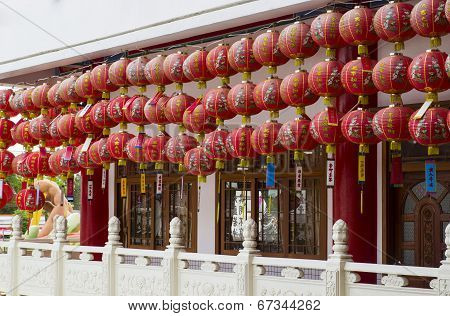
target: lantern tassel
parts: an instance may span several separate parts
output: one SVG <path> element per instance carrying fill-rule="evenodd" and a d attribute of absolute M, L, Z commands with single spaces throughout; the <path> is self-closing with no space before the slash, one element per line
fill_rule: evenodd
<path fill-rule="evenodd" d="M 300 67 L 304 64 L 304 60 L 305 59 L 301 58 L 298 57 L 294 59 L 294 65 L 295 67 L 299 67 L 300 70 Z"/>
<path fill-rule="evenodd" d="M 332 144 L 327 144 L 326 147 L 326 153 L 329 154 L 335 154 L 336 152 L 336 145 Z"/>
<path fill-rule="evenodd" d="M 332 48 L 326 48 L 326 53 L 325 51 L 326 57 L 330 58 L 334 58 L 336 55 L 336 50 Z"/>
<path fill-rule="evenodd" d="M 428 146 L 428 155 L 430 156 L 435 155 L 439 155 L 439 147 L 434 145 L 432 146 Z"/>
<path fill-rule="evenodd" d="M 220 171 L 216 174 L 218 174 L 218 178 L 217 193 L 217 198 L 216 221 L 217 225 L 219 222 L 220 215 L 220 211 L 221 193 L 221 182 L 220 175 L 221 177 L 221 173 Z"/>
<path fill-rule="evenodd" d="M 440 46 L 441 46 L 441 38 L 439 37 L 431 37 L 430 40 L 430 44 L 431 48 L 436 48 Z"/>
<path fill-rule="evenodd" d="M 398 52 L 405 49 L 405 46 L 403 41 L 399 41 L 401 42 L 395 42 L 394 45 L 394 49 L 397 53 Z"/>
<path fill-rule="evenodd" d="M 251 79 L 251 72 L 244 72 L 243 71 L 242 76 L 243 81 L 250 81 Z"/>
<path fill-rule="evenodd" d="M 362 56 L 363 55 L 368 55 L 368 49 L 367 45 L 358 45 L 358 55 Z"/>

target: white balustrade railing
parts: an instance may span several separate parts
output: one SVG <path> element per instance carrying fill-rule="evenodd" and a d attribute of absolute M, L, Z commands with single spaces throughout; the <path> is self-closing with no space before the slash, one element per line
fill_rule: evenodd
<path fill-rule="evenodd" d="M 104 247 L 72 246 L 67 243 L 67 223 L 63 216 L 55 217 L 54 224 L 53 244 L 28 242 L 22 239 L 20 216 L 15 216 L 12 222 L 12 233 L 10 241 L 0 241 L 0 291 L 9 295 L 272 295 L 450 295 L 450 225 L 445 229 L 446 257 L 439 268 L 434 268 L 358 263 L 353 262 L 347 246 L 348 233 L 346 223 L 339 219 L 333 227 L 333 251 L 327 260 L 310 260 L 262 257 L 257 249 L 257 225 L 252 219 L 245 221 L 243 229 L 243 247 L 237 256 L 190 253 L 184 251 L 181 219 L 175 218 L 170 223 L 170 243 L 165 251 L 123 248 L 119 238 L 120 222 L 115 216 L 110 219 L 108 225 L 108 241 Z M 410 278 L 421 281 L 422 287 L 414 287 L 408 284 Z"/>

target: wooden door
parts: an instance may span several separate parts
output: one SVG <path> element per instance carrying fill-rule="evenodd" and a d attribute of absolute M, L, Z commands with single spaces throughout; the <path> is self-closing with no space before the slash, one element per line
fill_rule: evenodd
<path fill-rule="evenodd" d="M 432 194 L 426 192 L 423 172 L 413 172 L 405 173 L 404 186 L 395 190 L 395 199 L 397 203 L 396 211 L 395 240 L 395 254 L 397 263 L 404 265 L 420 266 L 427 267 L 439 267 L 444 255 L 445 247 L 445 228 L 450 222 L 450 194 L 449 189 L 450 175 L 450 171 L 438 171 L 437 182 L 437 192 Z"/>

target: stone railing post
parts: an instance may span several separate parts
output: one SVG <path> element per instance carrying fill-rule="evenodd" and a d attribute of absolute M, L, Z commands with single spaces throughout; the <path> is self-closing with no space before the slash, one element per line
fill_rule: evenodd
<path fill-rule="evenodd" d="M 104 280 L 103 295 L 111 296 L 116 295 L 116 285 L 115 274 L 116 265 L 119 260 L 116 255 L 116 249 L 122 247 L 123 245 L 120 241 L 120 220 L 114 216 L 109 219 L 108 224 L 108 240 L 105 244 L 105 248 L 104 252 L 102 256 L 102 260 L 104 267 Z"/>
<path fill-rule="evenodd" d="M 235 295 L 249 296 L 250 295 L 257 295 L 253 290 L 253 278 L 254 274 L 253 259 L 256 256 L 260 256 L 259 251 L 256 247 L 257 247 L 257 225 L 255 221 L 250 218 L 245 221 L 243 225 L 243 235 L 244 239 L 243 244 L 243 249 L 240 250 L 237 256 L 237 262 L 234 268 L 234 272 L 236 275 L 237 288 Z"/>
<path fill-rule="evenodd" d="M 8 256 L 8 264 L 10 271 L 9 284 L 7 288 L 6 295 L 16 296 L 19 294 L 17 289 L 18 283 L 18 266 L 20 253 L 19 244 L 23 239 L 22 234 L 22 217 L 19 215 L 15 215 L 12 219 L 11 225 L 12 227 L 12 234 L 9 243 L 7 252 Z"/>
<path fill-rule="evenodd" d="M 437 285 L 438 295 L 443 296 L 450 296 L 450 224 L 448 224 L 445 230 L 445 243 L 447 248 L 445 252 L 445 257 L 446 259 L 441 261 L 441 265 L 439 269 L 439 274 L 438 281 Z"/>
<path fill-rule="evenodd" d="M 64 269 L 64 264 L 67 257 L 63 250 L 64 245 L 67 243 L 67 221 L 65 217 L 60 215 L 56 215 L 53 220 L 53 242 L 51 254 L 51 258 L 53 262 L 54 272 L 55 273 L 54 278 L 53 295 L 63 295 Z"/>
<path fill-rule="evenodd" d="M 170 233 L 169 244 L 166 249 L 164 255 L 161 265 L 163 270 L 163 291 L 164 295 L 171 296 L 178 295 L 179 280 L 178 267 L 178 254 L 185 251 L 184 240 L 183 228 L 182 221 L 178 217 L 174 217 L 170 222 L 170 226 L 169 233 Z"/>
<path fill-rule="evenodd" d="M 352 256 L 348 254 L 348 232 L 347 225 L 341 218 L 333 224 L 332 235 L 333 242 L 332 253 L 329 257 L 327 262 L 326 269 L 322 275 L 322 279 L 324 280 L 326 288 L 326 296 L 341 296 L 346 295 L 346 275 L 344 269 L 346 262 L 352 261 Z"/>

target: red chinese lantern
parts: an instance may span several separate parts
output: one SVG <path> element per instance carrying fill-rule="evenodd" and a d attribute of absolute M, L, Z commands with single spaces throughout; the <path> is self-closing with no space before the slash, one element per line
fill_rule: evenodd
<path fill-rule="evenodd" d="M 349 62 L 345 64 L 341 71 L 341 81 L 344 88 L 347 92 L 354 95 L 358 95 L 358 103 L 363 105 L 367 105 L 369 101 L 367 96 L 377 93 L 377 90 L 373 82 L 372 77 L 372 70 L 376 63 L 377 62 L 366 57 L 360 57 L 357 59 Z"/>
<path fill-rule="evenodd" d="M 120 128 L 121 130 L 125 130 L 127 125 L 127 119 L 124 112 L 126 102 L 131 98 L 125 95 L 121 95 L 109 101 L 106 111 L 107 111 L 107 116 L 108 116 L 116 123 L 120 124 Z"/>
<path fill-rule="evenodd" d="M 127 94 L 128 90 L 127 86 L 131 85 L 127 78 L 126 70 L 128 66 L 131 61 L 127 58 L 123 58 L 123 57 L 111 64 L 108 71 L 109 79 L 113 85 L 121 87 L 120 88 L 120 94 Z"/>
<path fill-rule="evenodd" d="M 187 54 L 184 52 L 179 52 L 168 55 L 164 60 L 163 65 L 164 75 L 171 81 L 176 83 L 176 90 L 182 90 L 183 84 L 190 81 L 186 76 L 183 71 L 183 64 L 187 57 Z"/>
<path fill-rule="evenodd" d="M 185 76 L 191 81 L 198 82 L 198 88 L 202 89 L 206 88 L 206 81 L 210 80 L 215 77 L 209 72 L 206 63 L 208 53 L 205 49 L 200 49 L 192 53 L 184 60 L 183 65 L 183 71 Z"/>
<path fill-rule="evenodd" d="M 129 63 L 126 69 L 126 77 L 128 81 L 131 85 L 139 87 L 139 91 L 143 93 L 146 91 L 146 85 L 150 84 L 150 83 L 145 75 L 145 71 L 144 70 L 146 65 L 149 61 L 147 57 L 141 56 L 134 60 Z"/>
<path fill-rule="evenodd" d="M 261 155 L 266 156 L 266 163 L 274 163 L 274 154 L 279 153 L 285 151 L 285 149 L 280 143 L 278 139 L 278 135 L 282 124 L 274 121 L 267 121 L 261 125 L 254 130 L 251 135 L 251 145 L 254 151 Z"/>
<path fill-rule="evenodd" d="M 184 158 L 187 152 L 193 148 L 197 147 L 198 143 L 196 139 L 193 137 L 183 133 L 169 139 L 166 144 L 165 148 L 165 152 L 168 160 L 172 163 L 179 164 L 179 171 L 182 171 L 184 168 L 183 161 L 184 163 Z"/>
<path fill-rule="evenodd" d="M 103 165 L 103 169 L 109 170 L 109 165 L 112 160 L 112 158 L 108 150 L 106 145 L 107 143 L 107 138 L 101 138 L 95 142 L 90 146 L 88 151 L 90 160 L 91 160 L 97 165 Z"/>
<path fill-rule="evenodd" d="M 146 118 L 149 122 L 153 124 L 157 124 L 159 129 L 162 130 L 164 129 L 164 125 L 170 123 L 165 114 L 166 107 L 168 102 L 170 98 L 165 95 L 158 95 L 160 96 L 155 96 L 151 99 L 147 101 L 144 107 L 144 113 Z"/>
<path fill-rule="evenodd" d="M 126 149 L 127 142 L 135 136 L 124 131 L 121 132 L 112 134 L 107 138 L 106 147 L 110 154 L 112 158 L 119 160 L 118 165 L 121 166 L 126 166 L 126 159 L 128 158 L 127 154 Z"/>
<path fill-rule="evenodd" d="M 326 48 L 326 57 L 335 57 L 335 49 L 342 47 L 346 44 L 345 43 L 339 32 L 339 23 L 342 17 L 342 13 L 329 10 L 325 13 L 319 15 L 312 21 L 310 30 L 312 39 L 318 45 L 322 47 Z"/>
<path fill-rule="evenodd" d="M 167 102 L 166 106 L 164 108 L 164 114 L 168 121 L 171 123 L 182 125 L 183 121 L 183 115 L 186 109 L 190 107 L 195 101 L 194 98 L 184 93 L 178 93 L 170 98 Z"/>
<path fill-rule="evenodd" d="M 444 53 L 437 50 L 429 50 L 415 57 L 414 57 L 408 69 L 408 79 L 412 86 L 417 90 L 428 93 L 427 98 L 433 99 L 437 99 L 436 93 L 438 92 L 448 79 L 445 73 L 445 61 L 448 56 Z"/>
<path fill-rule="evenodd" d="M 76 92 L 75 87 L 77 77 L 73 76 L 70 76 L 70 77 L 62 81 L 58 89 L 58 92 L 61 97 L 65 102 L 70 103 L 72 107 L 76 106 L 76 103 L 83 101 L 83 98 L 79 96 Z"/>
<path fill-rule="evenodd" d="M 329 59 L 318 63 L 313 66 L 308 76 L 308 84 L 312 92 L 317 95 L 324 97 L 324 104 L 329 106 L 330 102 L 330 97 L 336 97 L 344 93 L 344 89 L 341 82 L 341 72 L 343 67 L 342 63 L 333 59 Z"/>
<path fill-rule="evenodd" d="M 205 95 L 203 101 L 207 115 L 211 116 L 216 118 L 216 123 L 219 125 L 223 125 L 223 121 L 234 118 L 237 114 L 229 108 L 227 100 L 230 89 L 228 86 L 219 86 L 218 88 L 210 89 Z"/>
<path fill-rule="evenodd" d="M 302 113 L 304 107 L 314 104 L 320 97 L 314 94 L 313 94 L 308 84 L 308 73 L 304 70 L 296 70 L 295 73 L 286 76 L 282 81 L 280 87 L 280 96 L 284 103 L 297 109 L 297 114 Z"/>
<path fill-rule="evenodd" d="M 281 52 L 287 57 L 295 60 L 295 65 L 298 66 L 302 65 L 305 58 L 313 57 L 318 51 L 319 47 L 313 40 L 311 34 L 310 27 L 311 26 L 305 23 L 296 21 L 295 23 L 288 26 L 281 31 L 278 44 Z"/>
<path fill-rule="evenodd" d="M 1 185 L 3 186 L 2 189 L 2 196 L 0 199 L 0 209 L 2 209 L 6 204 L 10 202 L 14 195 L 14 192 L 10 185 L 6 182 L 3 181 Z"/>
<path fill-rule="evenodd" d="M 227 102 L 230 109 L 232 111 L 239 115 L 243 115 L 242 120 L 243 124 L 250 123 L 250 116 L 255 115 L 261 112 L 260 108 L 256 106 L 253 96 L 253 91 L 256 86 L 250 82 L 243 82 L 232 87 L 228 94 L 227 98 Z"/>
<path fill-rule="evenodd" d="M 62 116 L 58 116 L 52 121 L 49 127 L 49 133 L 52 140 L 58 142 L 63 142 L 68 140 L 67 138 L 60 133 L 57 127 L 58 123 Z"/>
<path fill-rule="evenodd" d="M 172 83 L 172 81 L 168 78 L 164 72 L 164 61 L 166 57 L 165 55 L 158 55 L 150 60 L 146 65 L 144 69 L 144 73 L 149 83 L 153 84 L 158 86 L 158 90 L 164 92 L 164 86 Z"/>
<path fill-rule="evenodd" d="M 77 162 L 75 152 L 75 147 L 71 145 L 62 149 L 59 162 L 61 169 L 64 173 L 67 173 L 67 178 L 71 178 L 73 174 L 75 174 L 81 171 L 80 167 Z"/>
<path fill-rule="evenodd" d="M 279 141 L 285 149 L 294 151 L 294 161 L 303 160 L 303 151 L 309 151 L 314 149 L 318 144 L 314 139 L 311 134 L 310 130 L 311 120 L 306 114 L 303 114 L 299 117 L 289 121 L 282 125 L 279 131 L 278 135 Z"/>
<path fill-rule="evenodd" d="M 102 130 L 100 127 L 96 126 L 92 120 L 91 113 L 93 109 L 92 107 L 87 110 L 84 109 L 77 112 L 75 118 L 75 124 L 76 128 L 82 132 L 82 133 L 87 134 L 92 138 L 96 135 L 100 134 Z"/>
<path fill-rule="evenodd" d="M 275 74 L 277 70 L 277 66 L 283 65 L 292 57 L 288 55 L 285 55 L 282 53 L 279 41 L 280 33 L 275 30 L 269 30 L 264 33 L 257 36 L 253 43 L 252 48 L 254 56 L 257 62 L 264 66 L 268 67 L 268 74 Z"/>
<path fill-rule="evenodd" d="M 40 116 L 31 120 L 29 125 L 30 131 L 30 135 L 40 143 L 41 147 L 45 147 L 46 145 L 46 141 L 51 139 L 50 133 L 49 131 L 49 127 L 52 120 L 48 116 Z"/>
<path fill-rule="evenodd" d="M 417 119 L 415 117 L 418 111 L 413 113 L 409 121 L 408 128 L 412 138 L 421 145 L 428 146 L 428 155 L 439 155 L 439 150 L 438 146 L 450 142 L 450 135 L 448 127 L 446 125 L 446 120 L 448 117 L 449 110 L 441 107 L 433 107 L 428 109 L 422 117 Z"/>
<path fill-rule="evenodd" d="M 9 151 L 5 149 L 0 149 L 0 179 L 5 179 L 7 175 L 11 174 L 12 172 L 12 162 L 15 157 L 14 154 Z"/>
<path fill-rule="evenodd" d="M 184 158 L 184 164 L 188 173 L 198 176 L 198 182 L 206 182 L 206 176 L 207 176 L 215 172 L 215 165 L 214 160 L 208 157 L 203 148 L 199 147 L 189 150 Z"/>
<path fill-rule="evenodd" d="M 256 61 L 252 48 L 253 44 L 253 40 L 250 36 L 233 43 L 228 52 L 228 61 L 231 67 L 236 71 L 242 73 L 243 80 L 246 81 L 251 79 L 251 73 L 260 69 L 262 65 Z"/>
<path fill-rule="evenodd" d="M 89 156 L 89 152 L 88 150 L 82 151 L 84 145 L 79 145 L 76 149 L 74 154 L 76 162 L 77 162 L 78 166 L 84 169 L 86 169 L 86 174 L 89 175 L 93 175 L 94 173 L 94 169 L 98 168 L 98 164 L 95 163 Z"/>
<path fill-rule="evenodd" d="M 58 151 L 51 153 L 48 161 L 49 163 L 49 168 L 50 172 L 53 176 L 57 176 L 63 173 L 63 171 L 61 167 L 60 162 L 62 155 L 62 149 L 58 150 Z"/>
<path fill-rule="evenodd" d="M 69 143 L 73 143 L 73 139 L 82 137 L 84 134 L 77 128 L 75 124 L 75 120 L 76 114 L 72 112 L 64 115 L 59 118 L 56 123 L 57 125 L 58 132 L 65 138 L 69 140 Z"/>
<path fill-rule="evenodd" d="M 256 156 L 256 153 L 251 145 L 251 136 L 254 130 L 251 126 L 243 126 L 233 130 L 230 134 L 230 138 L 229 149 L 232 156 L 240 159 L 240 167 L 248 168 L 250 160 Z"/>
<path fill-rule="evenodd" d="M 349 141 L 360 145 L 359 150 L 360 154 L 368 153 L 369 149 L 368 145 L 375 144 L 380 141 L 375 134 L 372 126 L 372 122 L 374 114 L 366 110 L 362 109 L 359 109 L 349 112 L 342 117 L 341 129 L 343 136 Z"/>
<path fill-rule="evenodd" d="M 100 91 L 96 90 L 93 84 L 92 83 L 91 78 L 92 76 L 90 71 L 88 70 L 77 79 L 75 83 L 75 90 L 78 95 L 82 98 L 87 100 L 87 104 L 94 104 L 96 99 L 100 97 Z"/>
<path fill-rule="evenodd" d="M 206 111 L 203 103 L 198 103 L 192 110 L 192 106 L 184 112 L 183 119 L 183 124 L 188 131 L 199 134 L 200 140 L 204 134 L 208 133 L 216 129 L 217 126 L 214 119 L 206 114 Z"/>
<path fill-rule="evenodd" d="M 4 90 L 0 90 L 0 118 L 1 118 L 5 117 L 6 113 L 13 111 L 10 104 L 10 100 L 11 100 L 14 94 L 13 90 L 11 89 L 2 89 Z"/>
<path fill-rule="evenodd" d="M 145 115 L 145 106 L 149 99 L 142 95 L 140 96 L 134 96 L 129 99 L 125 104 L 123 110 L 126 118 L 128 122 L 138 125 L 138 132 L 143 133 L 144 129 L 143 125 L 147 124 L 148 121 Z"/>
<path fill-rule="evenodd" d="M 408 80 L 408 68 L 412 60 L 412 59 L 399 53 L 395 53 L 382 59 L 374 66 L 372 74 L 373 83 L 378 90 L 384 93 L 391 94 L 391 103 L 399 103 L 400 99 L 400 94 L 410 91 L 412 87 Z"/>
<path fill-rule="evenodd" d="M 237 73 L 237 71 L 232 68 L 228 60 L 229 44 L 220 44 L 214 48 L 208 53 L 206 61 L 206 65 L 209 71 L 212 75 L 216 77 L 220 77 L 223 85 L 230 83 L 229 77 Z"/>
<path fill-rule="evenodd" d="M 38 142 L 31 136 L 30 129 L 30 121 L 22 121 L 22 122 L 14 126 L 12 130 L 11 131 L 11 135 L 13 139 L 15 142 L 23 145 L 26 147 L 31 147 L 37 144 Z"/>
<path fill-rule="evenodd" d="M 50 89 L 50 87 L 47 83 L 43 83 L 43 84 L 38 86 L 32 90 L 31 98 L 33 103 L 35 107 L 41 109 L 41 113 L 46 114 L 46 109 L 50 107 L 52 105 L 51 104 L 48 98 L 48 93 Z"/>
<path fill-rule="evenodd" d="M 208 157 L 216 161 L 215 166 L 216 169 L 220 170 L 224 168 L 224 161 L 232 158 L 230 154 L 228 153 L 226 145 L 229 132 L 224 129 L 218 128 L 218 129 L 207 134 L 202 144 L 204 151 Z"/>
<path fill-rule="evenodd" d="M 375 134 L 381 140 L 390 142 L 391 162 L 391 184 L 395 185 L 399 185 L 403 183 L 401 160 L 401 142 L 412 139 L 408 129 L 408 125 L 410 117 L 413 112 L 412 108 L 392 105 L 388 107 L 380 110 L 374 115 L 372 122 L 372 127 Z"/>
<path fill-rule="evenodd" d="M 26 159 L 30 153 L 26 152 L 15 157 L 12 162 L 12 170 L 14 174 L 17 174 L 25 178 L 31 178 L 33 175 L 31 171 L 26 163 Z"/>
<path fill-rule="evenodd" d="M 269 78 L 257 84 L 253 91 L 253 98 L 255 102 L 256 106 L 263 110 L 270 111 L 271 118 L 275 118 L 278 117 L 278 111 L 283 109 L 287 107 L 287 104 L 283 102 L 280 92 L 280 87 L 282 80 L 276 77 L 269 77 Z"/>
<path fill-rule="evenodd" d="M 310 132 L 315 141 L 321 144 L 326 145 L 326 152 L 334 154 L 336 149 L 334 144 L 341 143 L 345 140 L 342 133 L 339 125 L 329 125 L 329 116 L 328 109 L 325 109 L 314 116 L 311 122 L 310 127 Z M 343 115 L 344 114 L 338 113 L 338 121 L 339 123 Z"/>
<path fill-rule="evenodd" d="M 37 177 L 38 179 L 42 179 L 43 175 L 47 175 L 48 174 L 50 170 L 49 163 L 50 153 L 43 151 L 39 150 L 41 151 L 33 152 L 28 154 L 25 160 L 25 163 L 30 171 L 32 175 L 32 177 Z"/>
<path fill-rule="evenodd" d="M 161 131 L 155 136 L 147 139 L 144 143 L 144 149 L 145 155 L 149 161 L 155 163 L 155 169 L 160 170 L 164 169 L 164 163 L 167 163 L 169 161 L 166 152 L 166 145 L 170 139 L 170 136 L 166 133 Z"/>
<path fill-rule="evenodd" d="M 143 136 L 135 136 L 128 141 L 125 148 L 129 160 L 140 164 L 140 169 L 145 169 L 144 163 L 148 160 L 146 156 L 145 157 L 144 146 L 145 142 L 149 140 L 150 138 L 145 135 L 141 135 Z"/>
<path fill-rule="evenodd" d="M 13 111 L 18 114 L 20 113 L 23 116 L 27 117 L 28 115 L 26 112 L 25 106 L 23 102 L 23 98 L 22 95 L 24 92 L 24 90 L 19 90 L 15 92 L 14 93 L 10 100 L 10 106 L 12 110 Z"/>
<path fill-rule="evenodd" d="M 30 188 L 23 189 L 18 192 L 16 196 L 16 203 L 19 209 L 32 213 L 37 210 L 41 210 L 45 202 L 45 198 L 44 194 L 40 191 L 36 190 L 35 188 L 29 187 Z"/>
<path fill-rule="evenodd" d="M 13 145 L 14 141 L 12 136 L 12 132 L 15 125 L 11 120 L 4 118 L 0 118 L 0 148 L 6 148 Z"/>
<path fill-rule="evenodd" d="M 107 100 L 101 100 L 95 104 L 89 114 L 91 122 L 98 128 L 102 128 L 103 130 L 103 135 L 109 135 L 110 129 L 111 128 L 117 125 L 117 123 L 113 120 L 111 118 L 107 113 L 107 109 L 109 101 Z"/>
<path fill-rule="evenodd" d="M 450 56 L 447 56 L 445 64 L 445 68 L 447 73 L 447 76 L 450 77 Z"/>
<path fill-rule="evenodd" d="M 422 0 L 417 3 L 412 10 L 410 19 L 411 25 L 415 32 L 421 36 L 430 38 L 431 47 L 437 47 L 441 45 L 441 41 L 440 37 L 446 35 L 449 29 L 449 22 L 445 15 L 445 0 Z"/>
<path fill-rule="evenodd" d="M 355 8 L 345 13 L 340 20 L 339 25 L 339 32 L 343 39 L 346 43 L 354 46 L 358 46 L 358 54 L 363 55 L 368 55 L 368 46 L 374 44 L 380 39 L 374 29 L 373 22 L 374 13 L 373 10 L 362 6 L 355 6 Z"/>
<path fill-rule="evenodd" d="M 396 51 L 404 49 L 404 41 L 408 40 L 414 37 L 416 34 L 414 30 L 411 26 L 410 20 L 411 12 L 413 8 L 412 4 L 400 2 L 390 2 L 377 10 L 373 19 L 374 27 L 375 31 L 380 38 L 388 42 L 395 43 L 394 47 Z"/>
<path fill-rule="evenodd" d="M 30 117 L 34 117 L 39 111 L 39 107 L 38 109 L 34 104 L 32 100 L 32 94 L 34 89 L 32 88 L 31 88 L 23 90 L 21 95 L 23 107 L 25 107 L 22 109 L 30 114 Z"/>
<path fill-rule="evenodd" d="M 109 70 L 110 66 L 106 64 L 102 64 L 93 68 L 90 74 L 91 83 L 95 89 L 102 92 L 102 98 L 109 99 L 110 96 L 110 92 L 116 91 L 118 88 L 118 86 L 114 85 L 109 78 Z"/>
<path fill-rule="evenodd" d="M 61 87 L 61 82 L 58 81 L 58 82 L 51 87 L 50 88 L 47 94 L 47 97 L 50 104 L 55 108 L 63 108 L 68 106 L 70 102 L 66 102 L 62 97 L 59 91 L 60 85 Z"/>

